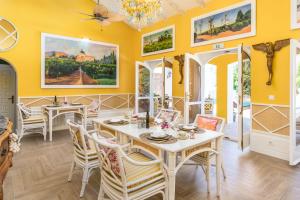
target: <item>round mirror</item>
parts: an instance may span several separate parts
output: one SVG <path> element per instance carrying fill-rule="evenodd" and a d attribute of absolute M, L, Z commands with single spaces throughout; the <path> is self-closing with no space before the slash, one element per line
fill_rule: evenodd
<path fill-rule="evenodd" d="M 0 51 L 5 51 L 10 49 L 14 47 L 16 44 L 18 40 L 18 33 L 15 27 L 12 23 L 7 20 L 0 17 Z"/>

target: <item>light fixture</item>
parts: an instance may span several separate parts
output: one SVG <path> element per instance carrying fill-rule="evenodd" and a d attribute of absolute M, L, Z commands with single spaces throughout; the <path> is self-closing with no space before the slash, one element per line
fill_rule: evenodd
<path fill-rule="evenodd" d="M 157 16 L 161 10 L 161 0 L 122 0 L 122 7 L 130 22 L 136 25 L 137 25 L 139 30 L 145 25 L 149 24 L 153 19 L 157 17 Z"/>

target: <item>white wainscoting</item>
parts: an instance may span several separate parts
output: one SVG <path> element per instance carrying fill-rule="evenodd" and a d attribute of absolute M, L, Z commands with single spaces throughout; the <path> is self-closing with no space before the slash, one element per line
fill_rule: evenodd
<path fill-rule="evenodd" d="M 289 137 L 276 134 L 273 134 L 265 132 L 252 132 L 250 136 L 250 142 L 251 140 L 250 146 L 250 150 L 259 153 L 274 157 L 285 160 L 289 161 Z"/>

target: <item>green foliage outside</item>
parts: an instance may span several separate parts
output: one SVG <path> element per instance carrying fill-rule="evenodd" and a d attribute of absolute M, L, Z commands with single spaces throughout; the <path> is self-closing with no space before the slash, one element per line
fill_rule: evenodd
<path fill-rule="evenodd" d="M 251 72 L 250 61 L 248 60 L 243 62 L 243 94 L 249 96 L 251 96 Z M 235 67 L 234 73 L 233 76 L 233 87 L 235 91 L 238 91 L 238 67 Z"/>
<path fill-rule="evenodd" d="M 296 80 L 297 88 L 300 88 L 300 64 L 299 62 L 298 67 L 297 77 Z"/>
<path fill-rule="evenodd" d="M 141 80 L 140 78 L 141 82 L 139 87 L 140 96 L 149 96 L 150 92 L 150 72 L 147 68 L 143 67 L 142 68 L 140 72 Z"/>
<path fill-rule="evenodd" d="M 149 44 L 145 45 L 143 49 L 144 54 L 145 53 L 149 53 L 157 51 L 159 51 L 172 48 L 173 46 L 173 41 L 172 36 L 170 31 L 166 31 L 161 35 L 159 36 L 157 41 L 150 41 Z"/>

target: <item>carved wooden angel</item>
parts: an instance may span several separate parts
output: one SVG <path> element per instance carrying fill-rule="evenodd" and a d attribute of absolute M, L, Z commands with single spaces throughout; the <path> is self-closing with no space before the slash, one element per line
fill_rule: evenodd
<path fill-rule="evenodd" d="M 181 80 L 180 78 L 179 84 L 182 84 L 183 82 L 183 72 L 185 59 L 185 55 L 184 54 L 180 55 L 174 56 L 174 59 L 178 61 L 179 63 L 179 69 Z"/>
<path fill-rule="evenodd" d="M 253 48 L 256 50 L 262 51 L 266 53 L 267 61 L 267 65 L 269 74 L 269 78 L 266 84 L 269 85 L 273 84 L 272 83 L 273 73 L 273 61 L 275 54 L 276 51 L 280 51 L 283 47 L 288 46 L 290 43 L 290 39 L 284 39 L 286 40 L 281 40 L 277 41 L 273 44 L 272 42 L 256 44 L 257 45 L 253 45 Z"/>

